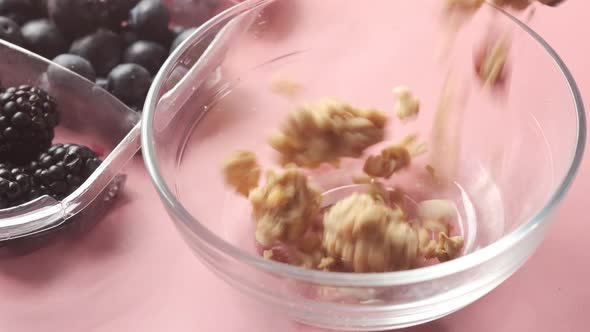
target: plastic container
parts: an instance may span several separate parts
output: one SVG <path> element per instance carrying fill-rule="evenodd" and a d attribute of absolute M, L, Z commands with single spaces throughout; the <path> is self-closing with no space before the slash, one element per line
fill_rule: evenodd
<path fill-rule="evenodd" d="M 120 173 L 125 165 L 140 148 L 139 135 L 139 124 L 140 114 L 128 108 L 107 92 L 99 88 L 91 82 L 22 48 L 0 41 L 0 55 L 3 60 L 0 64 L 0 79 L 5 87 L 24 84 L 38 86 L 56 98 L 62 118 L 53 143 L 80 143 L 94 148 L 103 154 L 104 161 L 92 176 L 77 190 L 61 201 L 46 196 L 20 206 L 0 211 L 0 253 L 5 255 L 24 254 L 47 243 L 56 236 L 57 230 L 74 229 L 73 236 L 78 232 L 89 229 L 98 221 L 125 183 L 125 176 Z"/>
<path fill-rule="evenodd" d="M 509 14 L 488 5 L 454 38 L 455 48 L 439 48 L 443 32 L 439 25 L 441 1 L 250 0 L 224 12 L 205 24 L 170 57 L 154 81 L 143 112 L 142 147 L 147 169 L 175 226 L 196 256 L 222 279 L 280 313 L 305 324 L 341 330 L 360 331 L 385 330 L 419 324 L 445 316 L 484 296 L 517 271 L 542 241 L 552 213 L 564 197 L 579 167 L 586 139 L 585 114 L 578 87 L 564 63 L 548 44 L 526 25 Z M 454 200 L 460 216 L 456 229 L 466 237 L 464 254 L 453 261 L 409 271 L 371 274 L 332 273 L 307 270 L 264 259 L 257 253 L 249 204 L 225 185 L 220 165 L 226 156 L 240 148 L 254 151 L 265 168 L 276 167 L 274 151 L 266 144 L 266 132 L 279 126 L 287 113 L 303 102 L 331 95 L 362 107 L 375 107 L 391 112 L 395 101 L 391 89 L 406 84 L 421 100 L 421 113 L 416 121 L 403 124 L 394 120 L 388 131 L 387 143 L 397 142 L 408 134 L 416 133 L 429 144 L 428 154 L 417 159 L 410 170 L 392 179 L 391 186 L 402 182 L 413 198 L 438 198 Z M 482 87 L 474 71 L 474 45 L 479 45 L 489 31 L 490 20 L 503 32 L 511 32 L 515 42 L 510 57 L 511 74 L 504 85 L 492 90 Z M 361 169 L 362 161 L 346 160 L 340 169 L 325 167 L 310 173 L 327 193 L 342 192 L 351 182 L 350 176 Z M 434 189 L 423 167 L 437 160 L 435 167 L 451 178 L 445 191 Z M 297 83 L 303 88 L 289 99 L 272 88 L 278 76 Z M 446 116 L 436 112 L 442 96 L 452 96 L 449 103 L 456 112 Z"/>
<path fill-rule="evenodd" d="M 77 190 L 61 202 L 49 197 L 44 197 L 19 207 L 0 211 L 0 256 L 5 255 L 11 256 L 28 253 L 54 241 L 63 236 L 75 239 L 93 227 L 109 209 L 114 201 L 116 195 L 124 188 L 126 176 L 121 173 L 125 165 L 136 153 L 140 148 L 139 135 L 139 126 L 140 114 L 130 109 L 111 95 L 90 82 L 68 70 L 22 48 L 0 40 L 0 53 L 4 60 L 0 67 L 0 80 L 4 86 L 28 84 L 37 85 L 46 90 L 58 100 L 62 114 L 62 122 L 56 130 L 55 142 L 68 143 L 82 143 L 101 151 L 104 161 L 100 168 Z M 164 0 L 170 11 L 173 24 L 189 28 L 198 26 L 215 14 L 237 2 L 233 0 L 206 0 L 202 1 L 182 0 Z"/>

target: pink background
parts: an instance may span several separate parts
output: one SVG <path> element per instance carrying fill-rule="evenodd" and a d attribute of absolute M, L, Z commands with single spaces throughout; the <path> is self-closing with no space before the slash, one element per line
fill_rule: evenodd
<path fill-rule="evenodd" d="M 263 309 L 226 285 L 201 266 L 176 233 L 145 174 L 141 159 L 137 158 L 130 164 L 128 186 L 117 207 L 84 241 L 64 242 L 25 257 L 0 261 L 0 332 L 49 331 L 69 332 L 166 331 L 228 331 L 261 332 L 319 331 L 289 322 Z M 478 302 L 455 314 L 424 326 L 409 329 L 404 332 L 449 331 L 507 332 L 516 331 L 538 331 L 543 332 L 587 330 L 587 308 L 590 304 L 590 254 L 585 248 L 587 225 L 583 212 L 589 201 L 587 191 L 590 186 L 590 156 L 586 157 L 574 186 L 558 213 L 544 244 L 520 271 L 495 291 Z M 560 8 L 540 10 L 532 26 L 552 44 L 570 67 L 585 97 L 590 89 L 590 48 L 585 40 L 590 36 L 589 1 L 571 0 Z"/>

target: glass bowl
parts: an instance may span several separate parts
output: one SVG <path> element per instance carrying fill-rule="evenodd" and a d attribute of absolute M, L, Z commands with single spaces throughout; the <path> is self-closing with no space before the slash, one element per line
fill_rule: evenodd
<path fill-rule="evenodd" d="M 555 209 L 564 197 L 580 163 L 586 139 L 585 116 L 579 91 L 569 71 L 553 49 L 537 34 L 512 15 L 488 4 L 472 19 L 463 21 L 464 29 L 453 35 L 441 29 L 441 1 L 254 0 L 241 3 L 208 21 L 169 58 L 152 85 L 143 113 L 142 146 L 147 169 L 164 205 L 180 233 L 202 263 L 232 285 L 296 321 L 325 328 L 356 331 L 384 330 L 420 324 L 450 314 L 487 294 L 514 273 L 531 256 L 543 238 Z M 221 169 L 224 158 L 238 149 L 254 150 L 264 168 L 277 167 L 276 155 L 266 142 L 269 131 L 280 126 L 286 115 L 300 104 L 328 96 L 335 97 L 362 107 L 377 107 L 391 114 L 386 143 L 396 142 L 413 133 L 428 144 L 428 153 L 415 159 L 410 170 L 395 176 L 389 185 L 402 184 L 410 200 L 445 199 L 454 201 L 459 216 L 456 229 L 466 238 L 462 256 L 449 262 L 402 272 L 357 274 L 312 271 L 260 258 L 254 239 L 254 227 L 248 202 L 226 187 Z M 511 35 L 514 41 L 509 64 L 510 72 L 500 86 L 483 86 L 474 71 L 474 52 L 492 29 Z M 346 159 L 339 167 L 323 166 L 308 173 L 324 191 L 328 201 L 356 188 L 350 178 L 362 169 L 362 160 Z M 393 87 L 407 85 L 421 100 L 421 113 L 415 121 L 404 122 L 395 120 Z M 430 165 L 447 180 L 440 188 L 424 168 Z M 372 147 L 369 152 L 378 151 L 382 144 Z"/>

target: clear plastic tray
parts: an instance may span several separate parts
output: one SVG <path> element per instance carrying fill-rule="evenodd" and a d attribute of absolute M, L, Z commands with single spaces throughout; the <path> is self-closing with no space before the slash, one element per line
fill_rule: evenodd
<path fill-rule="evenodd" d="M 37 248 L 54 236 L 57 230 L 67 229 L 84 230 L 88 229 L 99 220 L 102 213 L 125 184 L 125 175 L 120 174 L 124 166 L 136 153 L 140 148 L 139 133 L 139 123 L 140 115 L 127 107 L 107 92 L 89 81 L 31 52 L 0 40 L 0 80 L 5 87 L 24 84 L 38 86 L 46 91 L 56 99 L 63 119 L 56 131 L 54 142 L 83 144 L 94 148 L 100 152 L 104 161 L 101 165 L 81 187 L 61 201 L 45 196 L 17 207 L 0 210 L 0 255 L 24 253 Z"/>
<path fill-rule="evenodd" d="M 0 40 L 0 56 L 3 60 L 0 64 L 0 81 L 5 86 L 28 84 L 40 86 L 56 98 L 62 113 L 62 121 L 56 131 L 54 142 L 69 143 L 80 143 L 101 150 L 104 161 L 97 171 L 77 190 L 60 202 L 50 197 L 43 197 L 15 208 L 0 210 L 0 257 L 24 254 L 37 249 L 63 235 L 76 238 L 94 226 L 109 209 L 115 197 L 124 188 L 126 176 L 121 173 L 125 165 L 140 149 L 140 114 L 127 107 L 110 94 L 93 83 L 46 59 L 17 46 Z M 172 16 L 172 23 L 189 28 L 197 26 L 209 19 L 204 13 L 215 14 L 242 0 L 162 0 L 167 4 Z M 214 5 L 204 12 L 203 6 L 210 6 Z"/>

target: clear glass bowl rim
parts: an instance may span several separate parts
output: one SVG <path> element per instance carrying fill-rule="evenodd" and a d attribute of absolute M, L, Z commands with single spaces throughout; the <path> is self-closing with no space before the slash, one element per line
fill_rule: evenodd
<path fill-rule="evenodd" d="M 169 57 L 156 76 L 147 96 L 142 117 L 142 129 L 141 136 L 143 156 L 150 177 L 164 204 L 198 239 L 240 262 L 276 275 L 307 282 L 338 286 L 363 287 L 402 286 L 441 278 L 473 268 L 502 254 L 525 238 L 544 222 L 548 222 L 547 218 L 564 198 L 574 179 L 583 158 L 586 140 L 586 117 L 581 94 L 572 74 L 557 53 L 544 39 L 527 25 L 509 13 L 489 3 L 533 38 L 548 52 L 562 72 L 574 101 L 577 123 L 576 144 L 567 174 L 561 180 L 559 186 L 546 203 L 530 220 L 492 244 L 475 252 L 445 263 L 413 270 L 383 273 L 339 273 L 308 270 L 272 261 L 239 249 L 210 231 L 189 213 L 176 198 L 162 177 L 155 154 L 155 149 L 152 131 L 153 121 L 159 94 L 165 79 L 182 54 L 194 44 L 203 40 L 210 31 L 220 23 L 244 13 L 254 11 L 277 0 L 248 0 L 225 10 L 201 26 Z"/>

